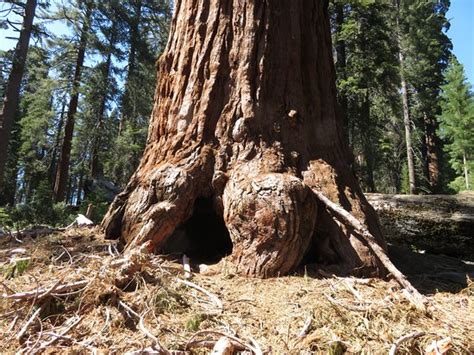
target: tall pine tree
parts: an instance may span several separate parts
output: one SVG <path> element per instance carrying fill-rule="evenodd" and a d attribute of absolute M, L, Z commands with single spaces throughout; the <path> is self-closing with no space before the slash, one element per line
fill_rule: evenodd
<path fill-rule="evenodd" d="M 467 83 L 463 66 L 453 57 L 450 65 L 445 74 L 446 83 L 442 88 L 442 99 L 441 104 L 442 112 L 440 116 L 440 126 L 439 133 L 448 140 L 447 147 L 450 157 L 450 162 L 452 166 L 462 177 L 464 186 L 460 186 L 458 178 L 451 186 L 457 189 L 464 189 L 468 190 L 472 188 L 473 179 L 471 173 L 474 167 L 474 98 L 469 84 Z"/>

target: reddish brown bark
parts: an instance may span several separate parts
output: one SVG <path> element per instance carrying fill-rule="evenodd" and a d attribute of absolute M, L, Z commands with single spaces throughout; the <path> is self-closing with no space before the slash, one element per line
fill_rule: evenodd
<path fill-rule="evenodd" d="M 439 165 L 439 139 L 436 133 L 437 127 L 437 123 L 435 119 L 428 117 L 425 113 L 424 117 L 425 131 L 425 138 L 427 169 L 427 177 L 430 187 L 430 191 L 433 193 L 437 193 L 439 189 L 439 178 L 440 174 Z"/>
<path fill-rule="evenodd" d="M 295 269 L 310 249 L 314 260 L 327 264 L 338 264 L 338 271 L 380 274 L 381 268 L 371 249 L 354 233 L 333 219 L 322 206 L 313 191 L 321 192 L 360 220 L 370 231 L 380 245 L 385 246 L 376 215 L 362 193 L 349 165 L 350 158 L 342 130 L 342 123 L 336 112 L 337 102 L 328 15 L 323 1 L 299 0 L 285 1 L 183 0 L 177 2 L 168 45 L 158 64 L 158 82 L 146 149 L 138 169 L 132 177 L 126 189 L 113 202 L 103 222 L 106 235 L 111 238 L 121 238 L 131 248 L 150 240 L 155 250 L 160 253 L 169 240 L 178 237 L 177 231 L 193 214 L 194 201 L 199 198 L 213 199 L 215 215 L 223 219 L 233 244 L 232 253 L 225 258 L 226 264 L 240 274 L 266 276 L 288 273 Z"/>

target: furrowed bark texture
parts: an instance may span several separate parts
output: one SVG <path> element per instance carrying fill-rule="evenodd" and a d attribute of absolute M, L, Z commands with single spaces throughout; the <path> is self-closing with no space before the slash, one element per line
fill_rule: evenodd
<path fill-rule="evenodd" d="M 226 257 L 226 262 L 240 274 L 266 277 L 288 273 L 295 269 L 307 254 L 320 263 L 338 264 L 340 272 L 358 272 L 362 274 L 380 274 L 382 270 L 376 258 L 364 242 L 330 216 L 313 191 L 320 192 L 358 218 L 370 230 L 381 247 L 385 247 L 377 217 L 360 190 L 349 163 L 350 157 L 342 132 L 342 123 L 336 112 L 336 89 L 327 11 L 323 1 L 297 0 L 287 1 L 183 0 L 177 2 L 168 45 L 158 64 L 158 82 L 146 149 L 140 165 L 125 190 L 115 199 L 103 221 L 104 230 L 109 238 L 121 238 L 130 249 L 151 239 L 154 250 L 160 252 L 167 239 L 175 237 L 174 231 L 192 216 L 194 203 L 197 198 L 213 199 L 215 214 L 223 218 L 233 244 L 232 253 Z"/>

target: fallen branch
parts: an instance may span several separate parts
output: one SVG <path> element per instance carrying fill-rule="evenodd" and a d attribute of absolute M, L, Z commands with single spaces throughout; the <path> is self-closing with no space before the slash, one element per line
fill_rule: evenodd
<path fill-rule="evenodd" d="M 196 337 L 200 335 L 207 334 L 212 334 L 228 338 L 232 340 L 238 344 L 246 349 L 251 351 L 256 354 L 260 354 L 260 351 L 252 346 L 246 343 L 240 339 L 236 337 L 222 332 L 211 330 L 203 330 L 197 332 L 192 335 L 190 339 L 186 345 L 185 350 L 189 350 L 189 345 L 194 343 L 193 340 Z"/>
<path fill-rule="evenodd" d="M 140 316 L 138 328 L 139 328 L 141 332 L 154 341 L 154 346 L 158 352 L 162 353 L 163 354 L 169 354 L 169 351 L 164 348 L 160 343 L 157 337 L 156 337 L 145 327 L 144 322 L 144 318 L 146 314 L 148 311 L 141 316 Z"/>
<path fill-rule="evenodd" d="M 395 341 L 392 345 L 389 352 L 389 355 L 396 355 L 398 347 L 404 342 L 408 340 L 420 337 L 425 335 L 425 332 L 414 332 L 403 336 Z"/>
<path fill-rule="evenodd" d="M 202 287 L 189 281 L 176 278 L 176 281 L 183 284 L 193 288 L 203 293 L 208 296 L 219 309 L 221 312 L 223 309 L 223 305 L 219 298 L 215 295 Z"/>
<path fill-rule="evenodd" d="M 68 332 L 79 324 L 82 319 L 82 315 L 76 318 L 77 319 L 71 318 L 69 321 L 72 323 L 66 327 L 63 331 L 58 334 L 54 334 L 52 335 L 52 339 L 44 343 L 39 347 L 37 351 L 43 350 L 44 349 L 50 346 L 55 342 L 60 339 L 65 337 L 65 336 Z"/>
<path fill-rule="evenodd" d="M 54 291 L 54 296 L 61 296 L 62 293 L 74 291 L 84 287 L 89 284 L 90 280 L 83 280 L 72 283 L 59 286 L 54 285 L 48 289 L 43 288 L 32 291 L 17 293 L 8 295 L 3 293 L 3 297 L 7 299 L 22 300 L 29 299 L 37 297 L 39 299 L 44 297 L 50 294 Z"/>
<path fill-rule="evenodd" d="M 23 326 L 19 332 L 16 337 L 17 340 L 21 341 L 21 340 L 25 334 L 28 328 L 42 310 L 43 309 L 43 305 L 36 310 Z"/>
<path fill-rule="evenodd" d="M 204 340 L 197 340 L 189 342 L 186 346 L 186 349 L 202 348 L 213 349 L 216 345 L 216 341 Z M 233 339 L 228 339 L 232 345 L 235 352 L 236 351 L 244 351 L 248 349 L 245 346 L 238 342 L 231 340 Z"/>
<path fill-rule="evenodd" d="M 10 236 L 19 242 L 21 242 L 22 241 L 18 238 L 22 238 L 29 237 L 34 239 L 35 238 L 44 236 L 57 232 L 63 232 L 67 229 L 65 228 L 55 228 L 42 226 L 35 228 L 22 230 L 20 231 L 10 233 Z"/>
<path fill-rule="evenodd" d="M 38 288 L 36 291 L 36 297 L 35 302 L 40 299 L 47 297 L 49 295 L 58 288 L 62 281 L 62 279 L 59 279 L 57 282 L 43 293 L 40 296 Z"/>
<path fill-rule="evenodd" d="M 147 337 L 151 339 L 154 343 L 154 345 L 157 350 L 160 354 L 170 354 L 170 352 L 163 347 L 160 343 L 157 337 L 156 337 L 145 327 L 144 322 L 144 317 L 148 311 L 147 311 L 142 315 L 140 315 L 124 302 L 123 301 L 119 301 L 119 305 L 120 305 L 132 315 L 139 319 L 138 329 Z"/>
<path fill-rule="evenodd" d="M 374 237 L 362 223 L 350 213 L 327 198 L 325 195 L 318 191 L 313 190 L 317 197 L 325 206 L 329 212 L 343 223 L 353 228 L 353 229 L 368 245 L 375 255 L 383 265 L 406 291 L 406 295 L 408 299 L 417 309 L 425 311 L 427 301 L 425 297 L 419 293 L 400 271 L 396 267 L 390 260 L 385 252 L 376 241 Z"/>
<path fill-rule="evenodd" d="M 230 355 L 234 352 L 234 348 L 232 342 L 226 337 L 221 337 L 215 344 L 213 348 L 212 349 L 211 355 Z"/>
<path fill-rule="evenodd" d="M 301 339 L 306 337 L 310 329 L 312 322 L 313 318 L 313 314 L 310 314 L 307 318 L 303 326 L 303 327 L 297 337 Z"/>

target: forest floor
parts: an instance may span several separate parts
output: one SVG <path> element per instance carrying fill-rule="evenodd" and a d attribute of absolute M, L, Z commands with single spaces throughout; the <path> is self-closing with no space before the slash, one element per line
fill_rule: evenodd
<path fill-rule="evenodd" d="M 76 353 L 81 352 L 114 353 L 152 351 L 163 347 L 174 353 L 208 353 L 224 333 L 233 337 L 236 348 L 248 353 L 298 354 L 321 353 L 388 353 L 395 342 L 408 334 L 407 340 L 398 342 L 397 353 L 420 353 L 437 354 L 434 344 L 441 354 L 450 347 L 449 353 L 468 354 L 474 352 L 474 284 L 465 274 L 473 271 L 473 266 L 452 258 L 426 255 L 396 249 L 392 250 L 393 257 L 408 265 L 407 270 L 410 274 L 410 262 L 416 266 L 409 277 L 415 286 L 429 298 L 429 308 L 425 313 L 411 307 L 396 282 L 372 279 L 341 278 L 311 274 L 308 270 L 291 276 L 263 280 L 243 278 L 225 272 L 212 276 L 194 274 L 186 281 L 182 264 L 151 255 L 132 279 L 119 281 L 119 267 L 124 262 L 116 252 L 114 242 L 105 240 L 96 228 L 70 230 L 33 239 L 28 238 L 19 243 L 6 237 L 0 238 L 1 285 L 4 293 L 0 303 L 0 347 L 2 353 Z M 444 277 L 434 275 L 433 263 L 445 270 Z M 464 276 L 460 281 L 451 279 L 450 273 Z"/>

